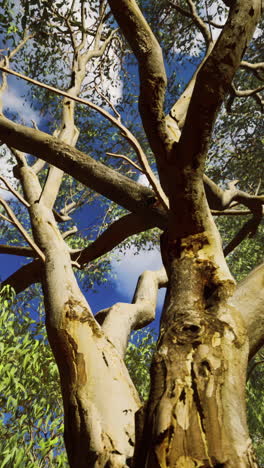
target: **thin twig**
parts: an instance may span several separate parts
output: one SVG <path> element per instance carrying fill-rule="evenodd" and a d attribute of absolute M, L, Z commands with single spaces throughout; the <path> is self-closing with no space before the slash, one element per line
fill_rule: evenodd
<path fill-rule="evenodd" d="M 234 210 L 230 209 L 228 210 L 211 210 L 212 215 L 215 216 L 241 216 L 250 215 L 252 212 L 249 210 Z"/>
<path fill-rule="evenodd" d="M 4 177 L 0 175 L 0 180 L 2 180 L 8 189 L 22 204 L 28 208 L 30 205 L 12 186 Z"/>
<path fill-rule="evenodd" d="M 103 101 L 104 99 L 105 101 L 111 108 L 115 114 L 119 122 L 120 120 L 121 122 L 121 117 L 119 112 L 116 109 L 111 102 L 104 94 L 100 92 L 97 86 L 95 86 L 95 89 L 100 97 L 102 97 Z"/>
<path fill-rule="evenodd" d="M 252 96 L 263 90 L 264 90 L 264 85 L 258 87 L 254 89 L 240 90 L 238 90 L 232 83 L 231 87 L 232 91 L 235 95 L 235 96 L 240 97 L 247 97 Z"/>
<path fill-rule="evenodd" d="M 189 4 L 190 11 L 186 10 L 180 6 L 171 1 L 169 1 L 169 3 L 173 8 L 184 16 L 192 19 L 194 23 L 200 31 L 202 34 L 205 40 L 208 49 L 209 44 L 212 42 L 212 36 L 205 23 L 198 14 L 194 3 L 193 0 L 187 0 L 188 6 Z"/>
<path fill-rule="evenodd" d="M 27 232 L 18 220 L 13 211 L 6 202 L 7 201 L 3 200 L 0 196 L 0 204 L 2 205 L 6 212 L 9 216 L 12 222 L 16 227 L 24 238 L 32 248 L 36 251 L 37 255 L 41 258 L 44 263 L 45 261 L 45 257 L 43 253 L 31 238 Z M 10 222 L 9 218 L 8 221 Z"/>
<path fill-rule="evenodd" d="M 0 217 L 6 221 L 12 224 L 15 224 L 12 220 L 1 213 L 0 212 Z"/>
<path fill-rule="evenodd" d="M 72 228 L 67 231 L 66 230 L 63 234 L 62 232 L 62 238 L 65 239 L 70 236 L 76 233 L 77 231 L 78 233 L 78 228 L 75 226 L 72 227 Z"/>
<path fill-rule="evenodd" d="M 135 163 L 129 158 L 126 156 L 121 154 L 117 154 L 109 152 L 107 152 L 106 155 L 108 155 L 112 157 L 120 158 L 125 160 L 139 171 L 144 174 L 144 172 L 140 166 L 139 166 Z"/>

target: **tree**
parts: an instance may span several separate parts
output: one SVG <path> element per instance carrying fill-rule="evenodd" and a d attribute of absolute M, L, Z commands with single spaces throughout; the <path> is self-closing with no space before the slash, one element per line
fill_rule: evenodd
<path fill-rule="evenodd" d="M 35 282 L 40 282 L 43 290 L 48 338 L 59 369 L 64 411 L 64 438 L 70 467 L 149 467 L 257 467 L 248 433 L 245 411 L 245 387 L 247 366 L 263 343 L 263 265 L 258 266 L 237 286 L 226 263 L 219 235 L 212 216 L 221 213 L 232 215 L 251 214 L 251 219 L 235 237 L 232 248 L 248 234 L 256 232 L 263 213 L 263 196 L 236 188 L 235 181 L 225 191 L 205 174 L 206 157 L 213 148 L 212 134 L 217 115 L 221 116 L 224 104 L 230 110 L 236 98 L 253 97 L 260 106 L 262 85 L 244 91 L 236 87 L 241 68 L 255 74 L 253 81 L 262 79 L 263 64 L 257 61 L 257 41 L 249 50 L 248 55 L 255 63 L 241 60 L 261 17 L 261 0 L 239 0 L 221 5 L 208 1 L 205 10 L 201 2 L 158 2 L 153 5 L 143 1 L 140 6 L 149 18 L 149 24 L 134 0 L 109 0 L 108 5 L 103 1 L 67 5 L 63 3 L 26 1 L 17 15 L 17 25 L 7 27 L 7 54 L 0 68 L 3 72 L 2 93 L 7 85 L 6 73 L 15 74 L 48 91 L 43 107 L 50 103 L 56 121 L 51 134 L 24 125 L 0 114 L 0 139 L 10 148 L 16 161 L 14 173 L 22 188 L 23 195 L 1 179 L 24 206 L 17 216 L 5 199 L 0 200 L 5 212 L 1 217 L 15 226 L 27 245 L 1 245 L 1 252 L 35 258 L 4 281 L 18 293 Z M 127 238 L 152 228 L 158 228 L 162 231 L 160 247 L 164 268 L 157 272 L 145 271 L 139 279 L 132 304 L 117 303 L 94 316 L 76 280 L 73 268 L 79 268 L 108 252 Z M 151 387 L 147 404 L 143 407 L 123 360 L 130 332 L 153 321 L 158 287 L 167 289 L 161 320 L 158 343 L 151 367 Z M 70 211 L 79 207 L 90 194 L 79 189 L 79 183 L 104 196 L 126 210 L 117 218 L 118 209 L 108 218 L 109 226 L 92 242 L 77 248 L 66 243 L 69 232 L 66 227 Z M 122 77 L 132 49 L 139 71 L 139 111 L 146 138 L 136 126 L 135 134 L 121 121 L 122 101 L 119 114 L 111 101 L 111 91 L 105 89 L 105 75 L 113 85 L 115 78 L 112 70 L 117 67 Z M 167 117 L 164 106 L 167 78 L 159 38 L 169 70 L 168 90 L 175 91 L 171 69 L 172 58 L 176 62 L 177 30 L 185 32 L 193 44 L 197 39 L 195 27 L 203 36 L 205 47 L 198 52 L 201 62 L 184 91 L 173 105 Z M 87 116 L 81 107 L 78 120 L 75 116 L 77 103 L 94 109 L 119 131 L 126 144 L 120 144 L 120 135 L 113 134 L 113 149 L 110 154 L 146 175 L 151 187 L 140 186 L 133 174 L 129 177 L 118 171 L 115 163 L 110 166 L 95 159 L 100 145 L 95 142 L 92 157 L 84 152 L 97 136 L 110 144 L 110 127 L 87 126 Z M 53 70 L 52 77 L 48 72 L 46 85 L 9 69 L 10 60 L 20 70 L 23 52 L 31 40 L 40 53 L 26 55 L 25 72 L 43 80 L 50 64 Z M 64 171 L 73 177 L 72 199 L 63 203 L 67 188 L 60 191 Z M 53 99 L 51 92 L 63 96 L 61 123 L 56 129 L 58 101 Z M 208 12 L 208 6 L 217 8 L 217 15 L 226 18 L 225 25 L 220 26 Z M 222 29 L 218 39 L 214 43 L 212 29 Z M 75 149 L 80 132 L 83 128 L 86 134 Z M 92 96 L 100 83 L 99 99 Z M 155 159 L 158 178 L 151 160 L 151 152 Z M 224 152 L 221 163 L 228 163 L 228 155 Z M 131 93 L 123 107 L 131 104 Z M 58 90 L 67 83 L 67 92 Z M 47 176 L 44 162 L 50 163 Z M 25 220 L 23 226 L 19 219 L 22 214 Z M 66 72 L 70 60 L 70 77 Z M 181 36 L 177 43 L 182 47 Z"/>

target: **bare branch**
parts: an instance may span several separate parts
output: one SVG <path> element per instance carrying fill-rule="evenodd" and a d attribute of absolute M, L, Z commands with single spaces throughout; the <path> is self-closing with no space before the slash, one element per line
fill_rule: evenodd
<path fill-rule="evenodd" d="M 253 236 L 256 232 L 261 221 L 262 217 L 262 213 L 260 212 L 259 214 L 255 214 L 251 219 L 247 221 L 244 225 L 238 232 L 228 245 L 224 248 L 224 255 L 226 256 L 230 254 L 245 238 L 249 236 Z"/>
<path fill-rule="evenodd" d="M 35 258 L 37 255 L 35 251 L 29 247 L 22 246 L 6 245 L 0 244 L 0 254 L 9 254 L 19 256 L 27 257 L 31 257 Z"/>
<path fill-rule="evenodd" d="M 152 171 L 142 148 L 138 141 L 130 131 L 114 117 L 106 111 L 95 104 L 87 100 L 69 94 L 56 88 L 46 85 L 37 81 L 24 76 L 19 73 L 10 70 L 4 67 L 0 67 L 0 70 L 5 71 L 21 78 L 31 83 L 39 86 L 49 90 L 77 102 L 87 105 L 98 112 L 110 121 L 117 127 L 121 130 L 121 134 L 126 138 L 135 151 L 149 181 L 151 186 L 152 186 L 161 202 L 166 209 L 168 208 L 168 200 L 155 176 Z"/>
<path fill-rule="evenodd" d="M 118 303 L 107 309 L 100 311 L 94 316 L 101 325 L 104 332 L 120 353 L 122 357 L 124 357 L 128 341 L 131 331 L 142 328 L 152 322 L 155 318 L 156 305 L 158 289 L 167 286 L 167 277 L 164 267 L 160 270 L 156 271 L 145 271 L 139 278 L 132 304 Z"/>
<path fill-rule="evenodd" d="M 140 167 L 134 162 L 131 159 L 124 155 L 112 153 L 111 152 L 107 152 L 106 155 L 108 155 L 112 157 L 119 158 L 120 158 L 126 161 L 139 171 L 143 173 L 145 173 L 144 172 L 141 167 Z"/>
<path fill-rule="evenodd" d="M 207 28 L 206 23 L 198 14 L 197 10 L 193 1 L 194 0 L 187 0 L 187 2 L 189 6 L 189 11 L 183 8 L 171 1 L 168 2 L 173 8 L 184 16 L 187 17 L 191 18 L 203 36 L 205 40 L 208 49 L 210 43 L 212 40 L 211 34 L 209 29 Z"/>
<path fill-rule="evenodd" d="M 259 0 L 250 0 L 244 1 L 240 0 L 236 8 L 231 8 L 225 25 L 212 51 L 198 73 L 180 140 L 177 149 L 178 154 L 183 155 L 186 165 L 195 165 L 195 167 L 202 167 L 205 159 L 212 130 L 217 113 L 230 87 L 235 73 L 239 67 L 243 55 L 246 47 L 254 32 L 261 13 L 261 5 Z M 249 20 L 248 13 L 250 6 L 253 13 Z M 244 25 L 243 37 L 241 37 L 241 24 Z"/>
<path fill-rule="evenodd" d="M 14 222 L 9 218 L 1 213 L 0 212 L 0 217 L 5 221 L 9 223 L 14 224 Z"/>
<path fill-rule="evenodd" d="M 115 113 L 116 117 L 120 123 L 121 121 L 121 117 L 119 113 L 116 109 L 114 105 L 111 102 L 104 94 L 100 92 L 97 86 L 95 86 L 95 88 L 99 96 L 102 97 L 103 101 L 104 99 L 105 101 L 113 111 Z"/>
<path fill-rule="evenodd" d="M 16 160 L 19 165 L 23 166 L 27 166 L 27 161 L 24 153 L 11 146 L 7 145 L 10 150 L 15 157 Z"/>
<path fill-rule="evenodd" d="M 197 68 L 194 74 L 189 82 L 186 87 L 184 91 L 176 102 L 171 109 L 169 113 L 166 117 L 166 123 L 169 128 L 170 134 L 174 140 L 174 141 L 178 142 L 180 138 L 181 133 L 181 129 L 183 128 L 185 121 L 189 105 L 198 74 L 200 70 L 206 61 L 210 54 L 215 43 L 211 42 L 206 54 Z"/>
<path fill-rule="evenodd" d="M 77 232 L 78 232 L 78 230 L 76 226 L 73 227 L 67 231 L 63 232 L 62 234 L 62 238 L 65 239 L 69 237 Z"/>
<path fill-rule="evenodd" d="M 244 68 L 252 70 L 264 70 L 264 62 L 254 63 L 249 62 L 245 61 L 241 61 L 241 65 L 240 63 L 241 68 Z"/>
<path fill-rule="evenodd" d="M 215 22 L 211 20 L 204 19 L 204 21 L 205 23 L 210 25 L 214 27 L 215 28 L 222 29 L 224 26 L 224 24 L 220 24 Z"/>
<path fill-rule="evenodd" d="M 4 280 L 1 284 L 1 286 L 9 285 L 15 290 L 16 294 L 18 294 L 23 291 L 29 287 L 33 284 L 40 282 L 41 278 L 41 272 L 42 262 L 39 260 L 35 260 L 23 266 L 14 273 Z"/>
<path fill-rule="evenodd" d="M 240 65 L 240 68 L 252 73 L 259 81 L 264 81 L 264 77 L 263 73 L 264 69 L 264 62 L 256 63 L 251 63 L 246 61 L 242 61 Z"/>
<path fill-rule="evenodd" d="M 127 238 L 140 232 L 153 228 L 156 225 L 146 219 L 146 217 L 141 217 L 135 214 L 128 214 L 116 221 L 93 242 L 88 246 L 81 250 L 77 250 L 70 252 L 71 258 L 79 268 L 107 253 Z M 35 283 L 40 282 L 40 263 L 35 261 L 20 269 L 4 281 L 4 284 L 11 284 L 17 292 L 21 292 L 32 284 Z M 36 257 L 37 255 L 35 251 L 25 247 L 17 248 L 29 257 Z M 0 253 L 11 253 L 12 254 L 17 247 L 9 246 L 2 246 L 2 252 L 0 247 Z M 26 273 L 27 278 L 23 278 Z M 21 279 L 22 277 L 22 282 L 20 285 Z"/>
<path fill-rule="evenodd" d="M 12 59 L 27 42 L 35 36 L 35 34 L 34 33 L 28 34 L 28 31 L 25 31 L 24 36 L 24 37 L 12 51 L 10 52 L 8 56 L 9 60 L 13 60 Z"/>
<path fill-rule="evenodd" d="M 45 257 L 41 250 L 39 248 L 31 238 L 27 232 L 18 220 L 13 211 L 6 202 L 7 201 L 3 200 L 0 196 L 0 204 L 2 205 L 9 216 L 13 223 L 27 242 L 37 254 L 43 262 L 45 261 Z"/>
<path fill-rule="evenodd" d="M 2 180 L 10 192 L 21 202 L 24 206 L 29 207 L 30 205 L 12 186 L 7 180 L 6 178 L 0 175 L 0 180 Z"/>
<path fill-rule="evenodd" d="M 250 215 L 252 212 L 249 210 L 241 210 L 232 209 L 228 210 L 225 210 L 221 211 L 215 210 L 211 210 L 212 215 L 215 216 L 241 216 Z"/>
<path fill-rule="evenodd" d="M 245 192 L 236 189 L 234 183 L 228 190 L 224 190 L 219 187 L 210 179 L 206 175 L 205 174 L 203 178 L 205 190 L 206 195 L 210 208 L 215 210 L 222 211 L 229 207 L 234 202 L 245 205 L 247 207 L 252 211 L 262 210 L 262 206 L 264 203 L 264 196 L 250 195 Z"/>
<path fill-rule="evenodd" d="M 41 159 L 37 159 L 36 161 L 31 167 L 35 174 L 37 174 L 45 167 L 46 163 L 47 162 Z"/>
<path fill-rule="evenodd" d="M 241 90 L 236 88 L 233 83 L 231 86 L 232 92 L 233 92 L 235 96 L 240 97 L 247 97 L 252 96 L 258 93 L 263 90 L 264 90 L 264 85 L 258 87 L 254 89 Z"/>
<path fill-rule="evenodd" d="M 120 218 L 111 224 L 95 241 L 78 253 L 74 253 L 72 256 L 73 260 L 77 260 L 80 265 L 83 265 L 105 254 L 121 243 L 122 241 L 135 234 L 145 231 L 154 227 L 153 223 L 149 222 L 145 217 L 141 217 L 136 214 L 129 214 Z"/>
<path fill-rule="evenodd" d="M 161 49 L 154 35 L 139 8 L 135 0 L 109 0 L 109 4 L 115 18 L 120 26 L 136 57 L 139 65 L 140 85 L 139 108 L 144 128 L 148 137 L 150 145 L 156 158 L 162 187 L 166 189 L 166 182 L 163 174 L 162 168 L 167 160 L 169 154 L 173 143 L 168 132 L 164 116 L 164 99 L 167 83 L 167 79 Z M 149 182 L 153 187 L 153 182 Z"/>
<path fill-rule="evenodd" d="M 0 115 L 0 138 L 6 143 L 16 144 L 17 148 L 24 150 L 51 163 L 64 170 L 77 180 L 92 189 L 114 201 L 132 212 L 142 213 L 149 220 L 154 216 L 158 227 L 162 227 L 166 218 L 165 210 L 159 205 L 155 204 L 155 194 L 149 187 L 144 187 L 131 179 L 118 173 L 114 170 L 95 160 L 89 156 L 49 135 L 43 132 L 15 123 Z"/>

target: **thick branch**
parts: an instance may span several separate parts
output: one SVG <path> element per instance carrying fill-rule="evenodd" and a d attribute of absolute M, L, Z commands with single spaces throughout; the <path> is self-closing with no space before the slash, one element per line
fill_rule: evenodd
<path fill-rule="evenodd" d="M 87 247 L 81 250 L 71 252 L 71 258 L 73 262 L 77 262 L 80 267 L 83 267 L 84 265 L 109 252 L 119 244 L 130 236 L 154 227 L 148 220 L 135 214 L 128 214 L 116 221 L 93 242 Z M 23 279 L 22 286 L 20 283 L 25 267 L 22 267 L 22 275 L 19 269 L 10 277 L 5 280 L 5 284 L 9 284 L 11 280 L 13 288 L 18 292 L 20 292 L 28 287 L 32 284 L 40 281 L 40 273 L 36 274 L 36 262 L 29 263 L 26 269 L 27 277 Z M 0 253 L 31 257 L 36 257 L 37 255 L 35 251 L 29 248 L 20 246 L 16 246 L 0 245 Z"/>
<path fill-rule="evenodd" d="M 118 350 L 122 356 L 124 356 L 131 331 L 142 328 L 150 323 L 155 319 L 155 315 L 158 289 L 167 286 L 167 277 L 164 267 L 160 271 L 145 271 L 139 278 L 132 304 L 118 303 L 107 309 L 98 312 L 95 317 L 101 325 L 104 332 Z"/>
<path fill-rule="evenodd" d="M 238 309 L 242 315 L 247 328 L 250 348 L 249 356 L 249 360 L 254 356 L 264 343 L 264 263 L 263 263 L 252 271 L 246 278 L 246 279 L 239 284 L 235 293 L 230 302 Z"/>
<path fill-rule="evenodd" d="M 245 205 L 247 207 L 252 211 L 261 210 L 264 203 L 264 196 L 250 195 L 240 190 L 235 189 L 235 184 L 231 184 L 230 188 L 228 190 L 224 190 L 219 187 L 210 179 L 204 174 L 203 180 L 208 203 L 211 209 L 216 210 L 223 211 L 229 207 L 234 202 Z"/>
<path fill-rule="evenodd" d="M 60 168 L 85 185 L 110 199 L 132 212 L 142 213 L 149 219 L 153 219 L 157 226 L 162 228 L 165 225 L 166 215 L 161 206 L 155 205 L 155 195 L 153 191 L 122 175 L 74 148 L 43 132 L 14 123 L 8 119 L 0 116 L 0 138 L 8 144 L 16 145 L 18 149 L 28 152 Z"/>
<path fill-rule="evenodd" d="M 49 135 L 43 132 L 14 123 L 0 115 L 0 138 L 8 144 L 16 144 L 17 148 L 35 155 L 60 168 L 74 177 L 80 182 L 117 203 L 132 212 L 141 213 L 146 216 L 149 221 L 162 229 L 166 224 L 166 214 L 160 206 L 156 203 L 155 194 L 150 188 L 145 187 L 100 163 L 87 155 Z M 241 191 L 231 192 L 222 190 L 212 181 L 206 176 L 204 176 L 204 181 L 206 193 L 210 208 L 221 211 L 225 209 L 230 205 L 231 201 L 237 201 L 253 209 L 263 202 L 263 197 L 255 196 L 251 196 Z"/>
<path fill-rule="evenodd" d="M 211 52 L 215 43 L 211 42 L 209 46 L 206 54 L 187 85 L 184 91 L 176 102 L 171 109 L 169 113 L 166 117 L 166 123 L 169 129 L 170 134 L 175 141 L 178 142 L 180 138 L 182 128 L 183 128 L 185 121 L 189 105 L 192 95 L 198 73 L 206 61 Z"/>
<path fill-rule="evenodd" d="M 249 42 L 253 34 L 261 12 L 261 4 L 260 0 L 237 0 L 234 5 L 230 10 L 228 19 L 211 53 L 198 73 L 194 89 L 180 140 L 178 147 L 178 152 L 179 158 L 185 160 L 185 165 L 189 164 L 193 167 L 202 167 L 207 151 L 214 122 L 218 111 L 226 95 L 230 88 L 235 72 L 239 68 L 242 57 Z"/>
<path fill-rule="evenodd" d="M 110 251 L 130 236 L 147 230 L 154 227 L 156 227 L 146 219 L 135 214 L 127 214 L 113 223 L 91 244 L 80 252 L 72 255 L 72 258 L 77 261 L 81 266 L 105 254 Z"/>
<path fill-rule="evenodd" d="M 261 211 L 258 215 L 257 212 L 252 218 L 245 223 L 235 236 L 230 242 L 224 249 L 224 255 L 226 256 L 230 254 L 248 235 L 253 236 L 256 232 L 261 221 L 262 215 Z"/>
<path fill-rule="evenodd" d="M 10 73 L 40 87 L 47 89 L 57 94 L 68 98 L 70 101 L 77 102 L 87 105 L 98 112 L 111 122 L 115 126 L 120 130 L 123 137 L 125 137 L 128 142 L 136 152 L 139 161 L 145 174 L 148 179 L 150 184 L 153 188 L 156 193 L 158 198 L 166 209 L 168 208 L 168 200 L 161 187 L 149 164 L 146 156 L 139 142 L 126 126 L 121 123 L 119 118 L 116 118 L 102 108 L 95 104 L 87 100 L 60 90 L 51 86 L 45 84 L 27 77 L 21 74 L 7 68 L 0 66 L 0 70 Z M 88 59 L 85 54 L 82 58 L 82 60 L 85 56 L 87 61 Z M 88 58 L 91 58 L 90 54 Z M 46 193 L 49 193 L 48 189 Z"/>
<path fill-rule="evenodd" d="M 2 282 L 2 286 L 9 285 L 15 290 L 16 294 L 18 294 L 26 289 L 32 285 L 41 281 L 41 263 L 38 259 L 34 261 L 29 263 L 23 266 L 7 278 Z"/>
<path fill-rule="evenodd" d="M 0 244 L 0 254 L 9 254 L 18 256 L 31 257 L 35 258 L 37 255 L 35 251 L 29 247 L 21 246 L 8 245 Z"/>
<path fill-rule="evenodd" d="M 167 81 L 161 49 L 155 37 L 140 10 L 135 0 L 109 0 L 109 4 L 113 13 L 134 53 L 138 61 L 140 78 L 140 87 L 139 106 L 144 128 L 148 137 L 151 147 L 156 157 L 159 170 L 160 180 L 164 189 L 165 180 L 163 180 L 162 167 L 169 151 L 171 147 L 171 141 L 168 134 L 165 122 L 163 109 L 164 99 Z"/>

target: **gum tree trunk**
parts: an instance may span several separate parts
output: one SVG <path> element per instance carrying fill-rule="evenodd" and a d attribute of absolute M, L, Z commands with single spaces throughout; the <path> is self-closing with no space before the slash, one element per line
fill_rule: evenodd
<path fill-rule="evenodd" d="M 195 235 L 179 239 L 176 243 L 164 242 L 162 247 L 167 259 L 167 268 L 169 272 L 169 284 L 162 316 L 158 348 L 153 360 L 151 373 L 152 383 L 150 396 L 145 415 L 146 419 L 141 445 L 136 461 L 136 467 L 157 468 L 173 467 L 178 468 L 212 467 L 235 468 L 258 467 L 253 454 L 247 427 L 245 403 L 245 388 L 249 346 L 246 327 L 239 311 L 227 302 L 234 290 L 234 284 L 212 260 L 208 246 L 208 239 L 203 235 Z"/>

